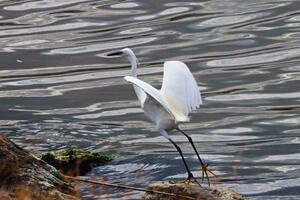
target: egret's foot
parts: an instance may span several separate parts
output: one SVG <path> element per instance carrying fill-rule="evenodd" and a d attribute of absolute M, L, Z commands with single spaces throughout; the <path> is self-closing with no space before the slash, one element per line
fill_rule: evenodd
<path fill-rule="evenodd" d="M 201 187 L 201 185 L 193 175 L 192 173 L 188 174 L 188 177 L 186 179 L 185 181 L 184 179 L 184 183 L 188 184 L 192 183 L 196 183 L 197 184 Z"/>
<path fill-rule="evenodd" d="M 193 175 L 192 173 L 189 173 L 187 178 L 181 181 L 170 181 L 168 182 L 172 184 L 181 183 L 189 184 L 191 183 L 195 183 L 199 185 L 201 188 L 201 185 Z"/>
<path fill-rule="evenodd" d="M 214 173 L 209 169 L 208 168 L 209 165 L 207 164 L 203 164 L 202 167 L 202 182 L 204 182 L 204 180 L 205 176 L 208 182 L 209 188 L 210 186 L 210 182 L 208 174 L 210 173 L 212 175 L 216 177 L 217 175 Z"/>

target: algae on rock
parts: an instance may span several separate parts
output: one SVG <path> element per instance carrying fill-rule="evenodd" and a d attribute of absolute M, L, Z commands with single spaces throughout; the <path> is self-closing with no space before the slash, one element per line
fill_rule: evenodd
<path fill-rule="evenodd" d="M 88 172 L 94 167 L 108 162 L 113 160 L 113 157 L 110 155 L 106 155 L 102 153 L 96 152 L 92 152 L 80 149 L 77 149 L 72 148 L 68 149 L 64 149 L 47 153 L 42 156 L 42 160 L 53 166 L 64 174 L 68 175 L 73 176 L 83 175 Z"/>

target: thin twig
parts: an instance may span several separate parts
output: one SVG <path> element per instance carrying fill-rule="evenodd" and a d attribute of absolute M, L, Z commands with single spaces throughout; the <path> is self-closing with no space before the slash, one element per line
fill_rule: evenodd
<path fill-rule="evenodd" d="M 137 191 L 141 191 L 150 193 L 154 193 L 171 196 L 176 197 L 181 199 L 183 198 L 185 199 L 196 200 L 196 198 L 188 196 L 181 195 L 172 193 L 164 192 L 155 190 L 140 188 L 131 186 L 115 184 L 116 183 L 110 183 L 102 181 L 97 181 L 84 179 L 76 177 L 66 176 L 67 175 L 63 176 L 74 181 L 86 182 L 87 183 L 103 185 L 111 187 L 115 187 L 117 188 L 133 190 Z"/>

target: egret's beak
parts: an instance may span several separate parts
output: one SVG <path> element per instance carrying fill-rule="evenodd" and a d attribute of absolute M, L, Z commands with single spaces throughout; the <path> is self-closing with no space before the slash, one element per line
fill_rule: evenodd
<path fill-rule="evenodd" d="M 113 56 L 120 56 L 124 53 L 121 51 L 115 51 L 117 52 L 112 52 L 107 54 L 107 56 L 110 56 L 108 57 Z"/>

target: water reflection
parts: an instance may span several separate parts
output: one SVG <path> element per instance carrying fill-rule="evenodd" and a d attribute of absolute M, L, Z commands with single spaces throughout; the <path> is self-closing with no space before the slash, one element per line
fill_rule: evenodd
<path fill-rule="evenodd" d="M 87 2 L 90 0 L 66 0 L 62 2 L 63 1 L 55 0 L 40 0 L 42 1 L 34 2 L 29 2 L 18 4 L 8 6 L 4 6 L 5 11 L 6 10 L 13 11 L 25 11 L 33 9 L 48 9 L 52 8 L 65 6 L 74 4 L 78 3 Z"/>
<path fill-rule="evenodd" d="M 124 183 L 131 183 L 142 188 L 155 180 L 165 180 L 185 177 L 185 171 L 175 149 L 156 132 L 153 126 L 145 117 L 137 102 L 131 86 L 121 78 L 129 73 L 129 64 L 121 59 L 108 59 L 106 53 L 125 47 L 132 47 L 140 60 L 139 74 L 141 79 L 159 88 L 162 81 L 163 61 L 168 60 L 183 60 L 188 64 L 202 90 L 205 105 L 192 114 L 191 123 L 181 125 L 193 138 L 203 158 L 221 177 L 216 181 L 218 185 L 236 188 L 253 199 L 272 198 L 299 199 L 299 173 L 300 168 L 299 153 L 299 72 L 299 5 L 297 1 L 225 1 L 178 2 L 170 1 L 108 1 L 78 0 L 58 1 L 43 0 L 39 1 L 1 1 L 0 6 L 0 46 L 1 58 L 0 71 L 1 131 L 28 150 L 36 152 L 58 149 L 68 146 L 79 146 L 86 149 L 108 151 L 118 155 L 115 161 L 106 166 L 96 168 L 89 176 Z M 110 189 L 104 191 L 94 190 L 93 186 L 82 184 L 82 196 L 86 199 L 118 199 L 122 197 L 130 199 L 138 199 L 141 193 Z M 194 173 L 200 176 L 198 162 L 186 138 L 175 132 L 171 135 L 182 148 Z"/>
<path fill-rule="evenodd" d="M 106 43 L 96 44 L 89 44 L 89 45 L 73 47 L 67 48 L 53 49 L 46 53 L 47 54 L 75 54 L 88 53 L 95 52 L 103 50 L 119 49 L 127 47 L 127 46 L 140 45 L 151 42 L 157 39 L 158 38 L 150 37 L 147 37 L 143 38 L 139 38 L 131 39 L 124 41 L 110 41 Z"/>
<path fill-rule="evenodd" d="M 218 67 L 238 66 L 246 65 L 250 65 L 262 63 L 279 61 L 287 59 L 291 59 L 297 57 L 299 57 L 300 53 L 299 49 L 297 48 L 298 49 L 283 50 L 281 51 L 277 50 L 276 52 L 261 54 L 250 56 L 246 56 L 235 58 L 225 59 L 219 60 L 215 60 L 207 62 L 208 67 L 209 66 Z"/>

